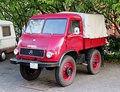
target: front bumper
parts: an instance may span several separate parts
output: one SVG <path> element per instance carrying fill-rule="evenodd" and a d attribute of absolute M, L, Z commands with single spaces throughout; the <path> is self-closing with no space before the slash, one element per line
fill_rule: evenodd
<path fill-rule="evenodd" d="M 18 59 L 14 57 L 15 58 L 11 58 L 10 61 L 10 63 L 15 64 L 21 64 L 28 65 L 29 67 L 30 63 L 37 63 L 38 65 L 38 67 L 58 67 L 59 65 L 58 61 L 57 63 L 44 62 L 38 61 L 29 60 L 19 59 Z"/>

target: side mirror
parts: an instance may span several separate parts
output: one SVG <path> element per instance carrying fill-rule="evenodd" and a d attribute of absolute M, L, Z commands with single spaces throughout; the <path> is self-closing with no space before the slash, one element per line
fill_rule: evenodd
<path fill-rule="evenodd" d="M 74 34 L 76 34 L 76 35 L 80 33 L 80 31 L 79 27 L 75 27 L 74 30 Z"/>

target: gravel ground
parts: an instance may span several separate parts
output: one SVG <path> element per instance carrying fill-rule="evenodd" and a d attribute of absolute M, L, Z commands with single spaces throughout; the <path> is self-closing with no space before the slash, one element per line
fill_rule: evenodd
<path fill-rule="evenodd" d="M 16 65 L 10 64 L 9 60 L 12 56 L 13 58 L 13 54 L 8 54 L 8 58 L 4 62 L 0 62 L 0 92 L 68 92 L 66 91 L 71 92 L 120 92 L 120 64 L 106 63 L 105 62 L 104 67 L 101 67 L 101 71 L 98 74 L 94 75 L 87 74 L 87 70 L 85 66 L 79 65 L 77 67 L 77 74 L 73 83 L 69 86 L 65 87 L 61 87 L 58 85 L 57 85 L 54 74 L 54 70 L 52 71 L 48 71 L 45 69 L 44 68 L 41 74 L 38 79 L 37 79 L 33 81 L 27 81 L 24 79 L 22 77 L 19 71 L 19 65 Z"/>

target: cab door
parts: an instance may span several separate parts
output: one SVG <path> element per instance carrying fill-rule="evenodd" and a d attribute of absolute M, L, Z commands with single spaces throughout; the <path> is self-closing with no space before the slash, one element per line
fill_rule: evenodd
<path fill-rule="evenodd" d="M 74 50 L 78 51 L 83 49 L 83 42 L 82 31 L 80 25 L 81 27 L 80 22 L 80 20 L 72 20 L 71 19 L 70 24 L 67 36 L 67 50 Z M 79 28 L 79 33 L 77 34 L 75 34 L 74 30 L 76 29 L 74 28 Z"/>

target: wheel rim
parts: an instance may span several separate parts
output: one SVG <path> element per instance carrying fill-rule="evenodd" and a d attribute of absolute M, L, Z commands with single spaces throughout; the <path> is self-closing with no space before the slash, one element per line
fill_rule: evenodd
<path fill-rule="evenodd" d="M 4 52 L 2 52 L 1 56 L 3 60 L 7 57 L 6 56 Z"/>
<path fill-rule="evenodd" d="M 95 54 L 93 57 L 92 64 L 94 70 L 98 70 L 100 65 L 100 58 L 99 54 Z"/>
<path fill-rule="evenodd" d="M 67 82 L 70 81 L 73 75 L 74 71 L 74 67 L 73 63 L 69 61 L 70 62 L 66 62 L 63 67 L 62 72 L 63 79 Z"/>

